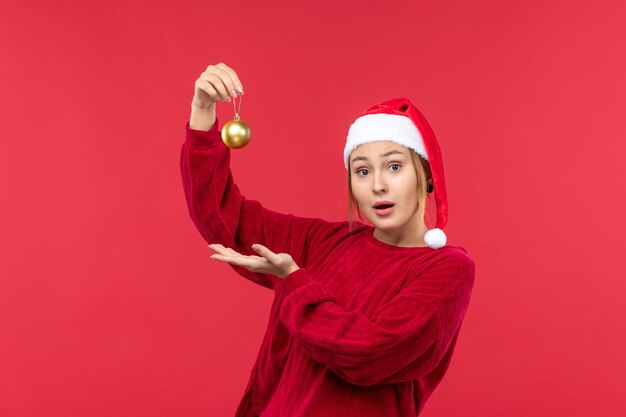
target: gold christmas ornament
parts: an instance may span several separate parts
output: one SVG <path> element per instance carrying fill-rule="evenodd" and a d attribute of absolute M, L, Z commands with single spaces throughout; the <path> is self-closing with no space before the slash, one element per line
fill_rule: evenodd
<path fill-rule="evenodd" d="M 225 145 L 232 149 L 238 149 L 247 145 L 251 138 L 251 132 L 248 124 L 241 120 L 240 121 L 239 113 L 235 106 L 235 98 L 233 98 L 233 105 L 235 109 L 235 119 L 227 122 L 223 127 L 221 131 L 222 139 Z M 240 96 L 239 109 L 240 111 L 242 95 Z"/>

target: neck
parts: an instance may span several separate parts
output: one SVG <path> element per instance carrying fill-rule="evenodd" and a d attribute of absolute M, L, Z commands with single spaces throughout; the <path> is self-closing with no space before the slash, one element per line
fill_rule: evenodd
<path fill-rule="evenodd" d="M 417 225 L 410 223 L 405 224 L 401 229 L 394 230 L 388 229 L 383 229 L 376 227 L 373 233 L 374 237 L 381 241 L 392 245 L 404 247 L 420 247 L 427 246 L 424 240 L 424 236 L 428 229 L 422 219 Z"/>

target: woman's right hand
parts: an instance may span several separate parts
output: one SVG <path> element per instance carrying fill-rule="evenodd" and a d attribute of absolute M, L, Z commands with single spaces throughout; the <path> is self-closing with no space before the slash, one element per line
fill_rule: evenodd
<path fill-rule="evenodd" d="M 234 98 L 244 94 L 243 87 L 236 72 L 232 68 L 221 62 L 215 65 L 210 65 L 201 74 L 195 83 L 195 91 L 191 106 L 203 111 L 210 110 L 217 102 L 224 101 L 231 102 L 231 97 Z"/>

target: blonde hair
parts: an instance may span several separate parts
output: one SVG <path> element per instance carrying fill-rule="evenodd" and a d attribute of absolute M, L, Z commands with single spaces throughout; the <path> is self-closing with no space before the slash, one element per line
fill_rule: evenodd
<path fill-rule="evenodd" d="M 423 219 L 426 214 L 427 184 L 432 181 L 432 176 L 429 162 L 413 150 L 405 147 L 409 152 L 412 163 L 417 180 L 418 212 L 418 216 Z M 353 213 L 357 213 L 359 219 L 363 222 L 365 222 L 361 215 L 361 211 L 358 205 L 358 202 L 352 191 L 351 182 L 352 170 L 348 169 L 347 181 L 348 195 L 348 212 L 347 214 L 350 234 L 354 229 L 354 218 Z M 350 163 L 349 168 L 352 168 Z"/>

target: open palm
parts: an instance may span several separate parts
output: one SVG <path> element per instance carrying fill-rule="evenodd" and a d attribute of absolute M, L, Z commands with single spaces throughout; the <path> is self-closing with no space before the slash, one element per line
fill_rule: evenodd
<path fill-rule="evenodd" d="M 274 253 L 265 246 L 258 244 L 252 245 L 252 248 L 262 256 L 248 255 L 243 255 L 230 248 L 225 247 L 220 244 L 209 244 L 208 246 L 217 252 L 210 257 L 212 258 L 227 263 L 244 267 L 254 272 L 279 276 L 282 279 L 299 268 L 291 256 L 286 253 Z"/>

